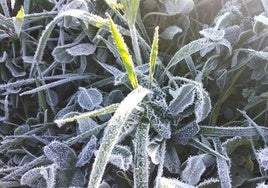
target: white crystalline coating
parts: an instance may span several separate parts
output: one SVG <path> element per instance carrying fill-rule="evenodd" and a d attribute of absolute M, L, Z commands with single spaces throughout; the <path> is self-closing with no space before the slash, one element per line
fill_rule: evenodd
<path fill-rule="evenodd" d="M 220 30 L 213 28 L 209 28 L 205 29 L 201 31 L 200 30 L 200 34 L 204 36 L 204 37 L 209 39 L 213 41 L 219 41 L 223 39 L 225 34 L 225 31 L 224 30 Z"/>
<path fill-rule="evenodd" d="M 268 170 L 268 148 L 266 148 L 259 150 L 257 153 L 257 158 L 260 166 L 264 168 L 266 170 Z"/>
<path fill-rule="evenodd" d="M 204 89 L 200 87 L 196 87 L 197 100 L 195 104 L 195 108 L 196 122 L 198 123 L 205 119 L 208 115 L 211 109 L 211 101 L 209 95 Z"/>
<path fill-rule="evenodd" d="M 129 147 L 120 145 L 116 145 L 112 152 L 111 156 L 110 157 L 109 162 L 121 169 L 125 171 L 128 170 L 132 163 L 133 159 L 132 152 L 131 152 Z"/>
<path fill-rule="evenodd" d="M 165 6 L 166 10 L 168 14 L 180 14 L 178 13 L 186 14 L 192 11 L 194 7 L 194 1 L 192 0 L 160 0 L 160 2 L 162 2 Z"/>
<path fill-rule="evenodd" d="M 160 36 L 164 39 L 168 40 L 172 40 L 175 35 L 182 32 L 182 29 L 179 27 L 175 25 L 168 27 L 162 32 Z"/>
<path fill-rule="evenodd" d="M 92 44 L 86 43 L 82 43 L 84 44 L 79 44 L 70 48 L 67 49 L 66 52 L 71 55 L 74 56 L 89 55 L 93 54 L 96 48 L 96 46 Z"/>
<path fill-rule="evenodd" d="M 81 107 L 87 110 L 92 110 L 96 107 L 102 103 L 103 99 L 102 94 L 96 88 L 92 88 L 88 89 L 80 87 L 81 90 L 78 95 L 78 102 Z"/>
<path fill-rule="evenodd" d="M 93 155 L 96 149 L 97 142 L 97 138 L 93 135 L 89 141 L 78 156 L 78 160 L 76 164 L 76 167 L 81 167 L 85 165 L 85 164 L 89 162 Z"/>
<path fill-rule="evenodd" d="M 199 182 L 202 175 L 206 169 L 206 167 L 203 161 L 203 158 L 207 155 L 205 154 L 201 154 L 203 155 L 192 156 L 194 157 L 189 157 L 187 160 L 187 165 L 185 169 L 183 171 L 181 176 L 184 181 L 185 182 L 192 185 L 196 185 Z"/>
<path fill-rule="evenodd" d="M 264 25 L 268 25 L 268 17 L 267 17 L 263 14 L 259 15 L 254 17 L 255 21 L 257 21 L 263 23 Z"/>
<path fill-rule="evenodd" d="M 190 185 L 183 182 L 179 180 L 174 178 L 169 178 L 161 177 L 157 179 L 157 183 L 156 188 L 195 188 L 195 186 Z"/>

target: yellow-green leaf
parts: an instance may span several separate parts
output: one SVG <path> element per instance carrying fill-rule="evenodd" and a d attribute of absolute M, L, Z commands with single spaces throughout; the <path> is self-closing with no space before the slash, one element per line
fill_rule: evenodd
<path fill-rule="evenodd" d="M 155 29 L 154 37 L 153 38 L 153 42 L 151 50 L 150 59 L 150 65 L 149 80 L 150 86 L 153 80 L 153 77 L 155 69 L 156 60 L 158 52 L 158 44 L 159 34 L 158 32 L 159 28 L 158 25 Z"/>
<path fill-rule="evenodd" d="M 22 6 L 21 8 L 18 12 L 15 18 L 14 19 L 14 23 L 13 21 L 14 25 L 15 31 L 18 36 L 20 35 L 21 30 L 24 18 L 24 10 Z"/>
<path fill-rule="evenodd" d="M 134 68 L 134 64 L 130 55 L 127 47 L 122 36 L 119 31 L 116 27 L 113 21 L 109 15 L 108 16 L 109 22 L 111 31 L 117 48 L 124 64 L 128 74 L 131 84 L 134 89 L 138 87 L 138 83 Z"/>

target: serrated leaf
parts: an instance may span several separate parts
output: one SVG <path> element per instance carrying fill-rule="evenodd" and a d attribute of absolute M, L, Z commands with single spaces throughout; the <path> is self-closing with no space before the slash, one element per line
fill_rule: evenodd
<path fill-rule="evenodd" d="M 211 179 L 208 179 L 204 181 L 199 184 L 198 183 L 198 188 L 211 188 L 220 187 L 220 185 L 219 180 L 214 178 L 209 178 Z"/>
<path fill-rule="evenodd" d="M 184 84 L 179 88 L 175 90 L 169 90 L 169 91 L 173 98 L 169 105 L 170 111 L 171 112 L 173 116 L 177 116 L 178 114 L 182 112 L 188 107 L 193 104 L 195 96 L 195 85 L 191 84 Z"/>
<path fill-rule="evenodd" d="M 190 185 L 183 182 L 179 180 L 172 178 L 167 178 L 161 177 L 157 179 L 157 184 L 156 188 L 195 188 L 195 186 Z"/>
<path fill-rule="evenodd" d="M 70 168 L 74 167 L 76 162 L 77 158 L 76 154 L 73 149 L 72 149 L 67 145 L 63 143 L 57 141 L 53 141 L 44 147 L 44 153 L 47 158 L 51 161 L 59 166 L 59 167 L 64 168 Z"/>
<path fill-rule="evenodd" d="M 164 137 L 165 138 L 170 138 L 171 136 L 171 129 L 170 122 L 164 119 L 165 118 L 160 118 L 156 116 L 155 118 L 157 119 L 153 120 L 152 126 L 158 134 Z"/>
<path fill-rule="evenodd" d="M 128 74 L 128 76 L 132 86 L 134 89 L 138 87 L 138 83 L 137 78 L 135 73 L 134 64 L 130 55 L 127 47 L 122 36 L 119 31 L 116 27 L 113 21 L 109 15 L 108 17 L 111 31 L 115 42 L 118 50 L 122 59 Z"/>
<path fill-rule="evenodd" d="M 223 39 L 225 34 L 225 31 L 224 30 L 220 30 L 213 28 L 206 28 L 208 29 L 204 29 L 199 32 L 202 35 L 206 38 L 211 40 L 214 41 L 219 41 Z"/>
<path fill-rule="evenodd" d="M 196 185 L 200 180 L 202 175 L 206 169 L 206 167 L 204 163 L 203 158 L 207 155 L 205 154 L 201 154 L 203 155 L 198 155 L 190 157 L 187 159 L 187 163 L 186 167 L 182 172 L 182 173 L 181 177 L 183 181 L 191 185 Z"/>
<path fill-rule="evenodd" d="M 66 49 L 66 52 L 72 56 L 80 56 L 84 55 L 87 56 L 93 54 L 96 49 L 96 46 L 92 44 L 88 43 L 82 43 L 84 44 L 79 44 L 70 48 Z"/>
<path fill-rule="evenodd" d="M 92 110 L 102 103 L 103 100 L 102 95 L 96 88 L 92 88 L 88 89 L 80 87 L 80 91 L 78 95 L 78 102 L 80 106 L 84 109 L 88 110 Z"/>
<path fill-rule="evenodd" d="M 185 0 L 187 1 L 183 0 L 160 0 L 164 5 L 166 9 L 166 12 L 169 14 L 177 14 L 181 13 L 182 14 L 186 14 L 192 11 L 194 7 L 194 1 L 192 0 Z"/>
<path fill-rule="evenodd" d="M 208 93 L 202 88 L 198 86 L 196 89 L 197 101 L 195 103 L 195 108 L 196 122 L 198 123 L 205 119 L 208 115 L 211 109 L 211 101 Z"/>
<path fill-rule="evenodd" d="M 120 145 L 116 145 L 113 150 L 111 155 L 109 159 L 109 162 L 116 166 L 124 171 L 127 171 L 132 163 L 133 157 L 129 147 Z"/>
<path fill-rule="evenodd" d="M 160 37 L 166 40 L 172 40 L 176 34 L 183 32 L 181 31 L 183 30 L 179 27 L 175 25 L 171 26 L 170 26 L 165 29 L 160 35 Z"/>
<path fill-rule="evenodd" d="M 191 122 L 193 123 L 190 123 L 185 126 L 174 133 L 173 132 L 172 139 L 176 142 L 174 143 L 179 143 L 185 145 L 189 142 L 190 138 L 191 139 L 198 133 L 200 129 L 197 123 L 195 122 Z"/>
<path fill-rule="evenodd" d="M 88 163 L 92 157 L 96 149 L 97 142 L 97 138 L 93 135 L 92 135 L 89 141 L 78 156 L 78 160 L 76 164 L 76 167 L 81 167 Z"/>

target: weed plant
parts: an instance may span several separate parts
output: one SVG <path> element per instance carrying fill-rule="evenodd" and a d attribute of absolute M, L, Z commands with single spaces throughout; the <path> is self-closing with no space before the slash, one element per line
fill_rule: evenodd
<path fill-rule="evenodd" d="M 229 188 L 234 187 L 266 187 L 268 168 L 268 89 L 268 0 L 262 0 L 185 0 L 120 0 L 32 0 L 16 1 L 0 0 L 0 167 L 0 187 L 86 187 L 90 188 L 123 187 L 135 187 L 139 188 L 156 187 L 208 188 L 215 187 Z"/>

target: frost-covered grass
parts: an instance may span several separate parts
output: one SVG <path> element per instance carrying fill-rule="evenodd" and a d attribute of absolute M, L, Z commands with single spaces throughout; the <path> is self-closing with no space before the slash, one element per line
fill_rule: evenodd
<path fill-rule="evenodd" d="M 1 0 L 0 7 L 0 140 L 0 187 L 115 187 L 203 187 L 264 187 L 267 180 L 268 161 L 267 156 L 268 128 L 268 93 L 267 89 L 268 79 L 268 1 L 243 0 L 239 1 L 193 0 L 182 1 L 174 0 L 97 0 L 35 0 L 14 1 Z"/>

